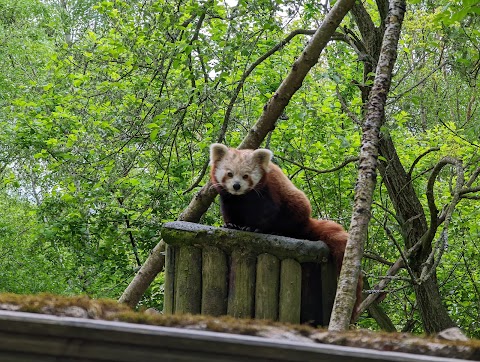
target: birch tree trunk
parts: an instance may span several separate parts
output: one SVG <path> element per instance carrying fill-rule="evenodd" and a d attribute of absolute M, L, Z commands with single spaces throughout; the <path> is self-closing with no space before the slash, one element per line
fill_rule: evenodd
<path fill-rule="evenodd" d="M 397 56 L 397 47 L 406 6 L 405 0 L 392 0 L 390 3 L 389 14 L 386 20 L 386 26 L 374 81 L 367 105 L 365 119 L 362 129 L 362 144 L 360 152 L 359 171 L 355 191 L 354 203 L 348 240 L 329 327 L 330 331 L 338 331 L 347 330 L 355 301 L 355 292 L 361 265 L 361 259 L 363 255 L 363 247 L 366 239 L 373 195 L 376 183 L 376 175 L 380 129 L 383 123 L 385 103 L 390 87 L 393 67 Z"/>
<path fill-rule="evenodd" d="M 268 133 L 274 129 L 277 120 L 295 93 L 301 86 L 303 81 L 312 67 L 317 63 L 320 55 L 342 20 L 354 4 L 356 0 L 338 0 L 327 15 L 300 56 L 294 63 L 290 72 L 264 107 L 262 114 L 245 138 L 239 147 L 240 149 L 251 148 L 258 148 Z M 163 250 L 162 240 L 154 249 L 119 300 L 134 306 L 139 302 L 141 297 L 155 277 L 164 268 L 164 259 L 162 255 L 156 255 L 155 250 Z M 183 221 L 198 222 L 203 214 L 207 211 L 217 194 L 209 180 L 193 198 L 188 206 L 177 219 Z"/>
<path fill-rule="evenodd" d="M 382 135 L 379 144 L 379 153 L 385 161 L 380 161 L 378 165 L 379 170 L 395 210 L 404 239 L 405 247 L 404 252 L 408 251 L 419 243 L 429 232 L 429 227 L 423 207 L 415 191 L 410 175 L 406 172 L 398 155 L 393 140 L 387 135 Z M 439 332 L 455 325 L 442 302 L 435 271 L 430 277 L 421 284 L 414 285 L 417 300 L 423 326 L 427 333 Z M 380 56 L 380 40 L 383 36 L 385 25 L 383 21 L 377 28 L 361 2 L 357 2 L 352 9 L 352 13 L 362 37 L 362 44 L 366 54 L 361 54 L 364 59 L 364 85 L 370 79 L 369 75 L 372 70 L 372 66 Z M 421 247 L 409 258 L 409 264 L 411 269 L 417 277 L 421 274 L 422 264 L 426 261 L 432 250 L 432 243 L 422 243 Z M 387 12 L 388 0 L 375 0 L 382 20 Z M 367 105 L 370 87 L 361 85 L 362 101 Z M 367 298 L 371 302 L 363 304 L 364 309 L 381 294 L 372 294 Z M 384 279 L 377 285 L 384 285 L 378 289 L 384 289 L 391 279 Z M 400 269 L 396 268 L 392 276 Z M 399 262 L 403 262 L 400 257 Z"/>

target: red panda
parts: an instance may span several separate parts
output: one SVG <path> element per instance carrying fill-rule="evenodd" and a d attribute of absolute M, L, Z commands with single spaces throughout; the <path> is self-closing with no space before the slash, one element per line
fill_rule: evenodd
<path fill-rule="evenodd" d="M 220 203 L 222 216 L 226 227 L 316 241 L 322 239 L 329 247 L 334 259 L 338 275 L 341 270 L 348 234 L 341 225 L 329 220 L 319 220 L 311 218 L 312 209 L 309 200 L 301 190 L 297 189 L 279 167 L 271 162 L 273 155 L 271 151 L 266 149 L 248 150 L 240 150 L 229 148 L 222 144 L 214 143 L 210 147 L 211 182 L 220 195 Z M 354 316 L 361 299 L 362 284 L 360 277 L 357 289 L 357 299 L 354 310 Z"/>

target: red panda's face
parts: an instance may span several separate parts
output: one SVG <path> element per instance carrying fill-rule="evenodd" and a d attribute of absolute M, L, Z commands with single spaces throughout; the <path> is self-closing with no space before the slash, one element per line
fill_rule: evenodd
<path fill-rule="evenodd" d="M 230 149 L 221 144 L 212 144 L 210 149 L 211 151 L 211 157 L 210 161 L 212 169 L 213 182 L 220 184 L 226 191 L 233 195 L 242 195 L 249 192 L 256 187 L 263 177 L 268 171 L 268 166 L 272 155 L 271 151 L 263 149 L 255 150 L 242 150 Z"/>

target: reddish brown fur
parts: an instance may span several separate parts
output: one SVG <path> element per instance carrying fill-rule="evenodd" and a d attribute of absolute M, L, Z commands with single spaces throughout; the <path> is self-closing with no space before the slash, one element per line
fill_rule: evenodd
<path fill-rule="evenodd" d="M 225 224 L 260 232 L 275 234 L 316 241 L 321 239 L 329 246 L 337 268 L 337 273 L 340 273 L 348 235 L 342 226 L 333 221 L 327 220 L 320 220 L 311 218 L 311 206 L 309 200 L 301 190 L 297 189 L 280 168 L 271 162 L 268 165 L 268 171 L 264 171 L 264 175 L 254 189 L 243 195 L 237 196 L 229 194 L 222 186 L 225 180 L 217 180 L 215 174 L 218 162 L 212 159 L 210 175 L 212 182 L 220 194 L 222 213 Z M 360 275 L 357 288 L 357 298 L 353 316 L 361 300 L 362 280 Z M 250 155 L 253 150 L 243 150 L 229 149 L 228 152 L 232 152 L 236 155 Z M 234 157 L 229 162 L 234 162 L 238 158 Z"/>

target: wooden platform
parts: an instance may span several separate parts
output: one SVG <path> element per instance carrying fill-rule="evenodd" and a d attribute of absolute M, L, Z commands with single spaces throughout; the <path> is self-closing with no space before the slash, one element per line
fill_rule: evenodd
<path fill-rule="evenodd" d="M 421 361 L 451 362 L 460 360 L 391 352 L 382 352 L 366 349 L 269 339 L 265 338 L 221 333 L 103 321 L 16 312 L 0 311 L 0 361 L 5 362 L 102 361 L 130 362 L 169 361 L 192 361 L 199 362 L 222 361 L 228 362 L 245 361 L 251 362 L 262 361 L 318 361 L 335 362 L 400 361 L 408 362 Z"/>

